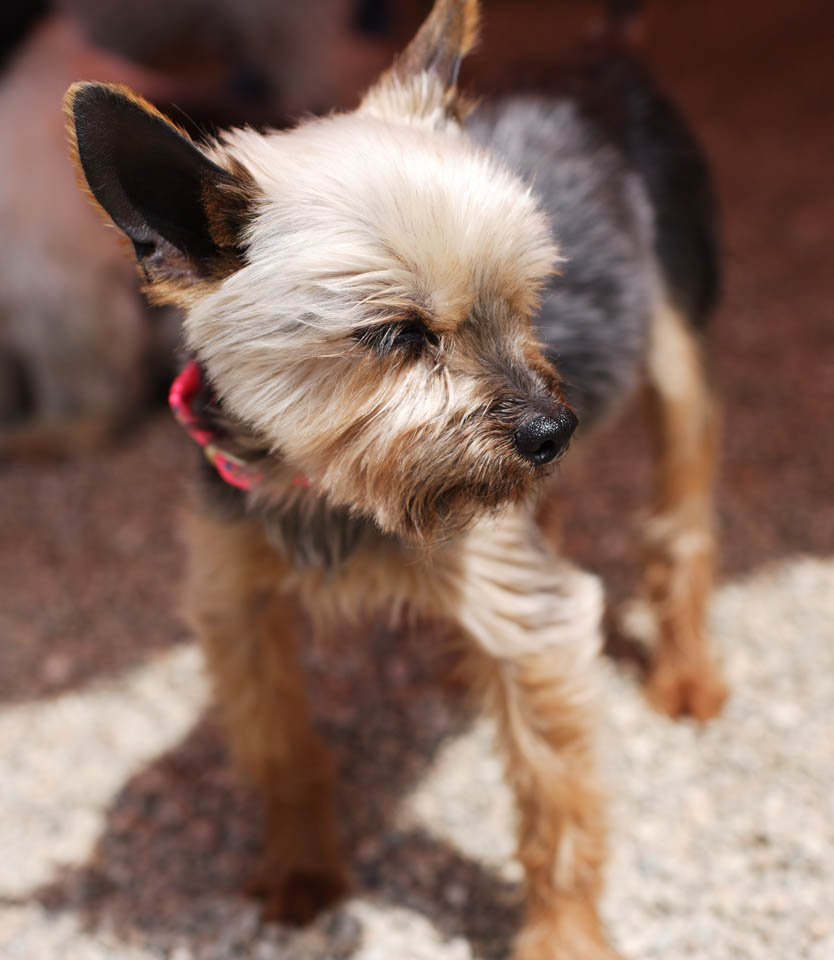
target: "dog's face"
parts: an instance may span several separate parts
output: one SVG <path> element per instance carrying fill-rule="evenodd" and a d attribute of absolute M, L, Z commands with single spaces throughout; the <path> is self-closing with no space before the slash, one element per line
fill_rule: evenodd
<path fill-rule="evenodd" d="M 530 322 L 538 287 L 552 269 L 556 254 L 546 223 L 526 187 L 466 140 L 455 119 L 454 78 L 474 28 L 474 4 L 441 0 L 411 46 L 355 113 L 311 121 L 288 133 L 232 132 L 208 150 L 199 151 L 162 117 L 116 88 L 77 86 L 69 106 L 82 167 L 94 196 L 132 240 L 153 296 L 186 305 L 186 341 L 203 365 L 224 407 L 275 452 L 305 474 L 332 502 L 374 518 L 384 531 L 429 538 L 461 528 L 477 515 L 523 494 L 566 445 L 576 421 L 562 401 L 555 372 L 540 352 Z"/>

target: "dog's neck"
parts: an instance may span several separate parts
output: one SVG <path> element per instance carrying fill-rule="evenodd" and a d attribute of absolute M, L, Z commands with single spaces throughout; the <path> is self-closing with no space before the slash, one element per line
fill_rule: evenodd
<path fill-rule="evenodd" d="M 215 479 L 205 489 L 214 491 L 209 500 L 225 514 L 249 513 L 260 522 L 267 540 L 278 552 L 299 567 L 317 566 L 327 570 L 339 565 L 362 543 L 385 537 L 371 520 L 352 516 L 347 509 L 330 506 L 312 487 L 306 476 L 296 471 L 282 470 L 280 462 L 264 448 L 232 426 L 213 393 L 201 365 L 192 359 L 174 380 L 169 392 L 169 404 L 176 419 L 203 451 Z"/>
<path fill-rule="evenodd" d="M 243 441 L 229 430 L 218 401 L 207 382 L 203 369 L 197 360 L 191 360 L 174 380 L 169 391 L 169 405 L 176 419 L 202 449 L 206 457 L 222 479 L 231 486 L 246 492 L 255 490 L 263 481 L 264 473 L 256 464 L 269 456 L 269 451 L 259 447 L 255 441 Z M 291 478 L 291 486 L 305 488 L 311 486 L 304 474 L 298 473 Z M 242 455 L 241 448 L 247 451 Z"/>

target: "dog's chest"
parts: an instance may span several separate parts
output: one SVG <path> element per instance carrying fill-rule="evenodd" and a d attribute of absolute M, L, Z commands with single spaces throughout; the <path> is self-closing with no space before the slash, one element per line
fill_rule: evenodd
<path fill-rule="evenodd" d="M 267 540 L 279 554 L 297 569 L 313 567 L 326 570 L 338 568 L 361 546 L 381 535 L 369 521 L 353 517 L 345 510 L 329 506 L 323 499 L 314 497 L 308 502 L 295 502 L 261 510 L 260 518 Z"/>
<path fill-rule="evenodd" d="M 212 467 L 201 458 L 200 466 L 201 480 L 200 489 L 204 503 L 215 513 L 228 519 L 241 520 L 246 517 L 253 517 L 260 523 L 265 537 L 275 551 L 295 569 L 315 568 L 328 570 L 337 568 L 352 556 L 360 546 L 368 545 L 385 537 L 370 520 L 353 516 L 345 509 L 331 506 L 322 498 L 304 490 L 294 497 L 248 506 L 246 494 L 225 482 Z"/>

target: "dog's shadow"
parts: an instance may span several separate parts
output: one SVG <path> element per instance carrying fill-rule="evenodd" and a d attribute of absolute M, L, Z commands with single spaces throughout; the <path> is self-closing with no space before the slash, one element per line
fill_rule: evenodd
<path fill-rule="evenodd" d="M 451 656 L 424 642 L 431 634 L 395 635 L 379 630 L 332 651 L 314 651 L 308 659 L 311 692 L 319 726 L 334 752 L 340 773 L 337 806 L 355 882 L 354 893 L 380 906 L 405 907 L 428 918 L 443 939 L 466 938 L 479 958 L 505 957 L 519 921 L 520 889 L 422 829 L 400 827 L 394 818 L 402 797 L 424 776 L 439 746 L 468 727 L 474 717 L 459 691 L 444 683 Z M 211 710 L 180 744 L 131 777 L 110 805 L 102 834 L 86 864 L 68 869 L 33 895 L 47 910 L 76 912 L 88 931 L 108 930 L 124 940 L 166 951 L 184 943 L 198 957 L 237 936 L 239 955 L 248 956 L 262 937 L 293 956 L 350 956 L 362 940 L 358 923 L 349 912 L 337 909 L 315 923 L 316 950 L 294 940 L 311 934 L 278 927 L 260 928 L 254 903 L 241 893 L 256 862 L 262 834 L 257 799 L 229 764 L 216 717 Z"/>

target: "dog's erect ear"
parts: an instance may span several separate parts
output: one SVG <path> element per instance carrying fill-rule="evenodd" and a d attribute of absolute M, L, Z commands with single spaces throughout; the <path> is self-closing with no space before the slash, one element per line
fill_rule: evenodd
<path fill-rule="evenodd" d="M 478 18 L 478 0 L 437 0 L 431 13 L 407 48 L 394 65 L 393 71 L 403 80 L 424 72 L 432 73 L 447 90 L 456 85 L 461 61 L 474 45 L 476 38 Z"/>
<path fill-rule="evenodd" d="M 412 41 L 392 67 L 367 94 L 360 109 L 391 119 L 407 119 L 441 126 L 444 117 L 456 117 L 457 81 L 461 61 L 476 43 L 478 20 L 478 0 L 436 0 L 433 9 Z"/>
<path fill-rule="evenodd" d="M 136 255 L 151 285 L 150 294 L 161 300 L 176 300 L 195 284 L 225 276 L 239 268 L 242 262 L 241 235 L 252 213 L 255 184 L 243 169 L 233 174 L 214 163 L 184 133 L 150 105 L 124 87 L 97 83 L 78 83 L 69 88 L 65 100 L 68 132 L 78 165 L 95 200 L 133 243 Z"/>

